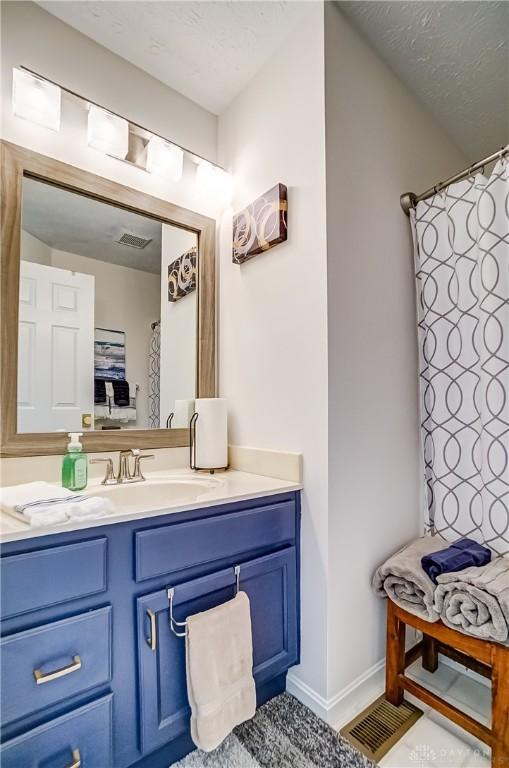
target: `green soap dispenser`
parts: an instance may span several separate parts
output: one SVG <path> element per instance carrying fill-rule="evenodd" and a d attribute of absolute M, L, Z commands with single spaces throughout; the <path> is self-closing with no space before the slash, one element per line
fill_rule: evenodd
<path fill-rule="evenodd" d="M 62 468 L 62 486 L 73 491 L 78 491 L 84 489 L 87 484 L 87 476 L 88 470 L 87 455 L 82 452 L 82 446 L 79 439 L 83 433 L 69 433 L 70 440 L 67 447 L 67 452 L 63 459 Z"/>

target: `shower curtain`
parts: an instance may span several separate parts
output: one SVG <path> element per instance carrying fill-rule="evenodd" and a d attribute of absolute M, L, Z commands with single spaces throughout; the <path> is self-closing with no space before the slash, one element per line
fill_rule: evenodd
<path fill-rule="evenodd" d="M 481 174 L 453 185 L 421 203 L 411 212 L 415 251 L 420 362 L 421 427 L 426 493 L 425 504 L 427 529 L 450 541 L 467 535 L 485 543 L 500 555 L 509 552 L 509 162 L 501 159 L 488 178 Z"/>
<path fill-rule="evenodd" d="M 160 323 L 156 322 L 152 324 L 152 332 L 150 341 L 149 364 L 149 429 L 156 429 L 160 427 Z"/>

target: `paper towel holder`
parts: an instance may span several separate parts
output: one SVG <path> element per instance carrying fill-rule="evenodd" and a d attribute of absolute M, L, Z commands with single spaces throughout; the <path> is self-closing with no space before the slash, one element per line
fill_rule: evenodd
<path fill-rule="evenodd" d="M 194 412 L 190 420 L 189 428 L 190 436 L 189 434 L 190 456 L 190 468 L 195 471 L 207 472 L 213 474 L 217 471 L 224 471 L 228 468 L 227 466 L 212 468 L 204 468 L 196 466 L 196 423 L 199 416 L 199 412 Z"/>

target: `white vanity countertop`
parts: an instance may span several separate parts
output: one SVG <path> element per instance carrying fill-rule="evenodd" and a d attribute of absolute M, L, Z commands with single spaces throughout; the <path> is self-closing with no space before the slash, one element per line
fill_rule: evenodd
<path fill-rule="evenodd" d="M 222 504 L 300 490 L 303 486 L 298 483 L 235 470 L 230 470 L 212 475 L 194 472 L 188 469 L 173 469 L 165 471 L 146 473 L 146 482 L 111 486 L 104 486 L 96 479 L 91 480 L 83 493 L 96 496 L 107 495 L 114 503 L 116 509 L 104 516 L 39 527 L 33 527 L 4 512 L 0 511 L 0 543 L 21 540 L 84 529 L 133 520 L 139 520 L 183 511 L 215 506 Z"/>

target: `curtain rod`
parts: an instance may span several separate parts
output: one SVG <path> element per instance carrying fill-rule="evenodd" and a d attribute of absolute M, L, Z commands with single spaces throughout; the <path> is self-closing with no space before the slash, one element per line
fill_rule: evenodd
<path fill-rule="evenodd" d="M 400 196 L 400 204 L 402 209 L 408 217 L 410 213 L 410 209 L 415 208 L 417 203 L 430 197 L 455 182 L 463 180 L 490 163 L 509 153 L 509 145 L 507 145 L 496 152 L 477 162 L 460 172 L 437 184 L 418 196 L 411 192 L 405 193 Z"/>

